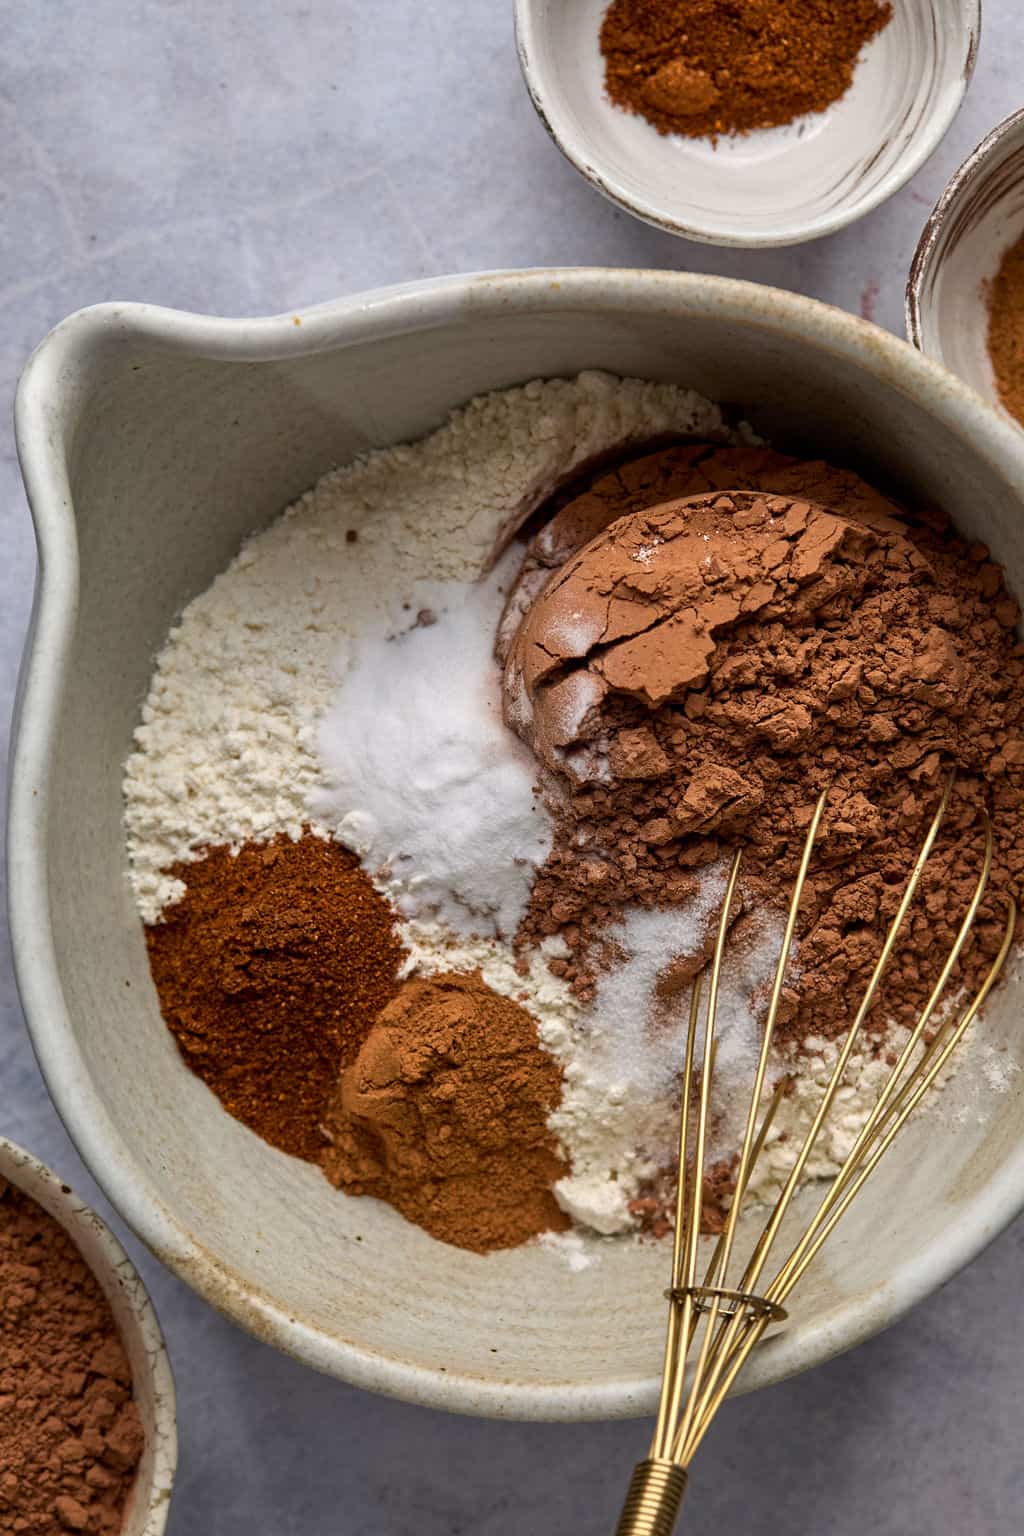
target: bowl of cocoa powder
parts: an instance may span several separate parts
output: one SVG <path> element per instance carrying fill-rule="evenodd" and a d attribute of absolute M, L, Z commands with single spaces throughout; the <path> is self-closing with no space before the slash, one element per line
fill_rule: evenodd
<path fill-rule="evenodd" d="M 909 274 L 906 295 L 907 332 L 915 346 L 956 373 L 1015 422 L 1024 426 L 1024 111 L 1016 112 L 995 128 L 970 155 L 950 181 L 923 229 Z"/>
<path fill-rule="evenodd" d="M 49 1168 L 10 1141 L 0 1137 L 0 1499 L 1 1528 L 57 1536 L 70 1531 L 115 1536 L 161 1536 L 167 1521 L 177 1453 L 174 1385 L 160 1328 L 141 1278 L 109 1228 Z"/>
<path fill-rule="evenodd" d="M 980 31 L 980 0 L 848 0 L 840 6 L 821 0 L 669 0 L 515 0 L 516 31 L 522 72 L 535 107 L 553 140 L 579 172 L 610 200 L 653 225 L 691 239 L 731 246 L 784 246 L 826 235 L 861 217 L 900 188 L 936 148 L 957 112 L 971 75 Z"/>
<path fill-rule="evenodd" d="M 938 868 L 871 1047 L 858 1055 L 840 1123 L 809 1176 L 827 1179 L 928 976 L 975 862 L 980 810 L 990 800 L 998 835 L 997 901 L 1020 877 L 1024 686 L 1016 597 L 1024 591 L 1024 471 L 1017 429 L 911 346 L 831 307 L 761 286 L 665 272 L 560 269 L 453 277 L 341 300 L 297 316 L 233 321 L 118 303 L 74 316 L 40 345 L 18 390 L 19 446 L 43 560 L 11 764 L 11 937 L 27 1021 L 51 1095 L 83 1156 L 127 1223 L 185 1283 L 259 1338 L 338 1378 L 434 1406 L 506 1417 L 603 1418 L 652 1411 L 662 1362 L 666 1224 L 687 994 L 721 896 L 721 856 L 739 836 L 750 850 L 749 908 L 726 989 L 716 1079 L 748 1086 L 759 983 L 777 922 L 772 866 L 785 878 L 807 806 L 829 775 L 838 781 L 785 1026 L 793 1083 L 754 1194 L 770 1199 L 806 1118 L 947 762 L 960 764 L 951 859 Z M 869 1337 L 944 1282 L 1024 1206 L 1020 963 L 1016 959 L 931 1115 L 911 1123 L 794 1295 L 789 1321 L 756 1351 L 743 1385 L 767 1385 Z M 725 1119 L 706 1211 L 709 1246 L 729 1188 L 730 1143 Z"/>

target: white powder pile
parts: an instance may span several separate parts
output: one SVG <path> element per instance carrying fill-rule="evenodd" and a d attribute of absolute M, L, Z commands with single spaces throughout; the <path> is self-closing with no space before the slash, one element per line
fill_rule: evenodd
<path fill-rule="evenodd" d="M 716 925 L 725 884 L 723 868 L 706 872 L 699 893 L 685 906 L 661 911 L 633 910 L 608 935 L 623 951 L 624 961 L 601 976 L 596 995 L 566 1056 L 563 1100 L 549 1122 L 572 1152 L 572 1175 L 555 1187 L 560 1203 L 577 1220 L 598 1232 L 612 1233 L 632 1226 L 628 1205 L 642 1183 L 675 1160 L 680 1087 L 689 1017 L 689 993 L 684 989 L 671 1012 L 656 1005 L 656 985 L 669 957 L 699 952 L 707 929 Z M 752 1000 L 771 977 L 781 937 L 781 921 L 767 920 L 756 938 L 726 950 L 716 1011 L 715 1128 L 709 1150 L 710 1163 L 735 1151 L 740 1135 L 760 1046 L 760 1022 Z M 702 1065 L 703 1013 L 698 1030 L 695 1066 Z"/>
<path fill-rule="evenodd" d="M 493 656 L 493 640 L 508 583 L 522 557 L 513 549 L 484 582 L 447 583 L 416 595 L 417 610 L 427 622 L 399 636 L 371 632 L 354 643 L 351 667 L 321 723 L 318 742 L 324 783 L 311 799 L 316 818 L 376 872 L 395 909 L 408 917 L 436 916 L 458 932 L 513 936 L 526 907 L 535 872 L 551 850 L 551 819 L 535 793 L 536 766 L 530 752 L 502 721 L 501 674 Z"/>
<path fill-rule="evenodd" d="M 720 409 L 688 389 L 588 372 L 571 381 L 550 380 L 480 397 L 451 415 L 442 427 L 415 444 L 374 451 L 324 478 L 264 532 L 250 539 L 230 567 L 186 608 L 159 657 L 125 774 L 126 824 L 132 878 L 141 916 L 151 923 L 184 889 L 167 871 L 205 845 L 233 845 L 283 832 L 295 838 L 311 820 L 310 798 L 321 785 L 316 746 L 318 725 L 346 668 L 352 636 L 399 626 L 417 583 L 430 580 L 473 581 L 487 568 L 501 542 L 549 491 L 592 457 L 627 443 L 670 434 L 725 438 Z"/>

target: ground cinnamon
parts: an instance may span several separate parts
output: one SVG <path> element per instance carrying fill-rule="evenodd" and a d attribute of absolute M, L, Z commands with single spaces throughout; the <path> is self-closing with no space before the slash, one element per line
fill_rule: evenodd
<path fill-rule="evenodd" d="M 877 0 L 722 0 L 613 0 L 605 15 L 600 34 L 608 96 L 616 105 L 645 116 L 661 133 L 678 133 L 693 137 L 716 136 L 784 125 L 803 115 L 822 111 L 848 91 L 861 48 L 891 20 L 892 6 Z"/>
<path fill-rule="evenodd" d="M 321 1160 L 329 1180 L 351 1194 L 378 1196 L 438 1239 L 480 1253 L 518 1245 L 545 1230 L 564 1230 L 571 1224 L 554 1199 L 551 1186 L 568 1171 L 545 1121 L 561 1097 L 561 1070 L 539 1044 L 535 1020 L 520 1004 L 491 990 L 478 974 L 453 974 L 408 981 L 380 1017 L 352 1065 L 344 1073 L 326 1121 L 332 1144 Z"/>
<path fill-rule="evenodd" d="M 354 1059 L 377 1014 L 398 990 L 396 975 L 404 954 L 394 932 L 392 912 L 350 851 L 308 833 L 296 841 L 282 836 L 262 845 L 246 845 L 235 855 L 226 847 L 211 848 L 198 862 L 177 865 L 172 873 L 186 884 L 186 893 L 146 934 L 152 973 L 163 1013 L 188 1064 L 215 1092 L 226 1109 L 270 1143 L 294 1155 L 315 1161 L 324 1144 L 321 1121 L 341 1068 Z"/>
<path fill-rule="evenodd" d="M 1001 400 L 1005 408 L 1024 424 L 1024 238 L 1007 248 L 988 294 L 988 346 Z"/>
<path fill-rule="evenodd" d="M 105 1297 L 77 1248 L 64 1229 L 24 1193 L 0 1179 L 0 1532 L 63 1536 L 70 1531 L 112 1536 L 119 1530 L 145 1440 L 132 1395 L 130 1369 Z"/>

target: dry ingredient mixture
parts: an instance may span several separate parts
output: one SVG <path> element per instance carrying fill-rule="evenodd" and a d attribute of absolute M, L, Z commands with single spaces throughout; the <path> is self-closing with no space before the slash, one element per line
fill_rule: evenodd
<path fill-rule="evenodd" d="M 781 126 L 807 114 L 822 112 L 849 91 L 861 50 L 891 19 L 893 6 L 880 0 L 714 0 L 612 0 L 599 33 L 608 96 L 617 106 L 642 115 L 662 133 L 713 137 Z"/>
<path fill-rule="evenodd" d="M 969 983 L 991 945 L 1000 891 L 1018 886 L 1024 862 L 1016 831 L 1024 786 L 1024 665 L 1000 568 L 930 512 L 908 512 L 846 469 L 784 457 L 727 428 L 717 408 L 686 390 L 588 374 L 482 397 L 415 445 L 375 452 L 324 479 L 262 535 L 185 612 L 160 656 L 125 780 L 129 852 L 162 1008 L 188 1059 L 232 1112 L 275 1145 L 317 1162 L 345 1190 L 380 1195 L 435 1236 L 481 1253 L 545 1233 L 582 1265 L 579 1233 L 661 1232 L 673 1157 L 689 982 L 705 960 L 724 885 L 724 853 L 739 838 L 747 846 L 744 899 L 723 977 L 716 1079 L 722 1090 L 705 1215 L 713 1227 L 727 1201 L 737 1096 L 748 1090 L 765 988 L 781 935 L 780 904 L 817 788 L 835 782 L 820 853 L 810 881 L 773 1073 L 793 1076 L 750 1192 L 769 1199 L 785 1176 L 834 1058 L 843 999 L 862 985 L 949 762 L 962 765 L 949 828 L 922 903 L 808 1172 L 827 1178 L 863 1122 L 910 1007 L 922 997 L 976 872 L 983 777 L 998 829 L 995 888 L 961 978 Z"/>
<path fill-rule="evenodd" d="M 1002 258 L 998 272 L 988 289 L 988 346 L 1002 405 L 1024 425 L 1024 237 L 1007 249 Z"/>
<path fill-rule="evenodd" d="M 132 1395 L 131 1372 L 106 1300 L 73 1241 L 49 1215 L 17 1188 L 0 1179 L 0 1532 L 61 1536 L 73 1531 L 111 1536 L 119 1531 L 143 1447 L 143 1434 Z"/>

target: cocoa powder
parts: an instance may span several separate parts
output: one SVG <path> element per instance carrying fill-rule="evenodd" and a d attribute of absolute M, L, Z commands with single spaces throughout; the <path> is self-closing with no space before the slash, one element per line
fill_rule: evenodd
<path fill-rule="evenodd" d="M 74 1243 L 61 1226 L 24 1193 L 0 1179 L 0 1532 L 32 1532 L 36 1536 L 64 1536 L 69 1531 L 111 1535 L 119 1530 L 145 1440 L 132 1394 L 130 1369 L 106 1299 Z"/>
<path fill-rule="evenodd" d="M 243 846 L 236 856 L 226 847 L 210 848 L 198 862 L 177 865 L 171 873 L 186 884 L 186 893 L 146 934 L 151 969 L 163 1014 L 189 1066 L 215 1092 L 225 1108 L 275 1147 L 314 1161 L 324 1145 L 322 1120 L 341 1068 L 354 1059 L 377 1014 L 398 990 L 397 972 L 405 954 L 394 932 L 393 914 L 351 852 L 309 833 L 295 841 L 281 835 L 267 844 Z"/>
<path fill-rule="evenodd" d="M 555 1201 L 551 1186 L 568 1171 L 546 1122 L 561 1096 L 561 1070 L 539 1044 L 535 1020 L 521 1005 L 492 991 L 479 975 L 454 974 L 407 982 L 381 1015 L 352 1065 L 344 1072 L 326 1120 L 332 1144 L 321 1160 L 329 1181 L 351 1194 L 381 1197 L 437 1239 L 480 1253 L 515 1246 L 544 1231 L 566 1229 L 570 1223 Z"/>
<path fill-rule="evenodd" d="M 661 132 L 697 137 L 737 133 L 784 125 L 803 115 L 822 111 L 847 93 L 862 47 L 890 22 L 892 5 L 874 0 L 768 0 L 612 0 L 599 33 L 608 96 L 616 105 L 642 115 Z"/>
<path fill-rule="evenodd" d="M 908 1019 L 922 1003 L 964 911 L 980 861 L 983 808 L 994 812 L 996 848 L 992 885 L 961 979 L 975 982 L 996 944 L 1005 893 L 1019 890 L 1024 864 L 1019 812 L 1024 796 L 1024 663 L 1013 630 L 1019 613 L 986 549 L 964 544 L 938 515 L 907 516 L 853 477 L 813 463 L 805 481 L 835 510 L 755 495 L 717 495 L 632 515 L 608 527 L 551 579 L 521 625 L 506 666 L 506 716 L 544 759 L 559 820 L 554 849 L 536 884 L 521 940 L 562 933 L 572 958 L 555 964 L 587 995 L 601 932 L 630 902 L 653 907 L 686 900 L 695 890 L 695 872 L 738 842 L 745 847 L 745 899 L 754 906 L 784 898 L 816 795 L 831 783 L 829 807 L 802 914 L 799 989 L 786 994 L 783 1025 L 794 1037 L 838 1031 L 848 1020 L 848 1000 L 863 989 L 949 766 L 961 769 L 953 806 L 875 1018 Z M 594 526 L 591 504 L 559 513 L 562 531 Z M 806 471 L 791 460 L 777 467 L 795 485 Z"/>

